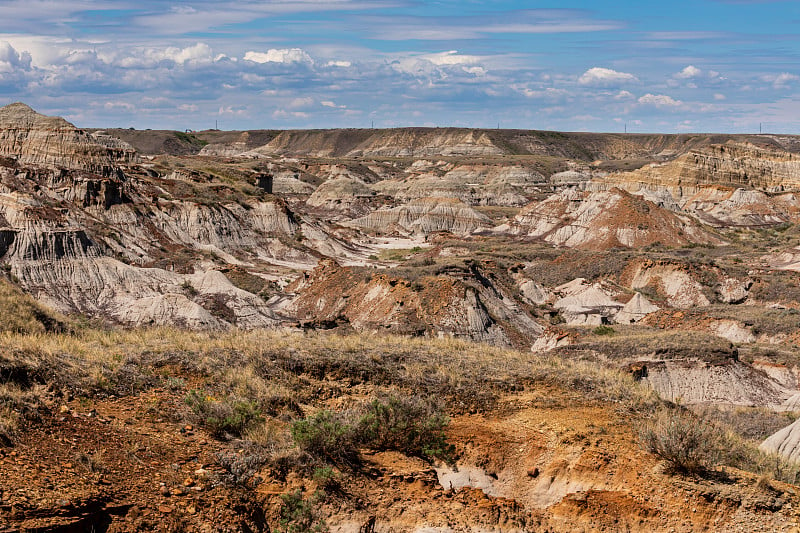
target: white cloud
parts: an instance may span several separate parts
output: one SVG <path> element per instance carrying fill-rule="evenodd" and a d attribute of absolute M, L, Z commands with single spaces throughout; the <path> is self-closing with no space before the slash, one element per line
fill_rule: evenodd
<path fill-rule="evenodd" d="M 97 56 L 106 63 L 125 68 L 153 68 L 165 61 L 180 65 L 193 64 L 209 64 L 215 62 L 215 57 L 213 51 L 209 45 L 199 42 L 194 45 L 183 48 L 174 47 L 158 48 L 142 48 L 103 54 Z"/>
<path fill-rule="evenodd" d="M 425 55 L 421 57 L 436 65 L 454 65 L 475 64 L 480 61 L 480 57 L 469 55 L 461 55 L 455 50 Z"/>
<path fill-rule="evenodd" d="M 660 108 L 677 107 L 681 106 L 682 104 L 681 100 L 676 100 L 667 95 L 657 95 L 648 93 L 638 99 L 638 103 L 646 105 L 652 105 Z"/>
<path fill-rule="evenodd" d="M 722 101 L 726 100 L 726 96 L 723 94 L 719 93 L 715 93 L 713 96 L 714 100 L 718 101 Z"/>
<path fill-rule="evenodd" d="M 31 57 L 29 53 L 25 52 L 18 52 L 11 44 L 6 41 L 0 41 L 0 73 L 9 73 L 18 70 L 28 70 L 31 66 Z"/>
<path fill-rule="evenodd" d="M 116 110 L 129 111 L 133 111 L 136 109 L 134 105 L 128 102 L 120 101 L 110 101 L 104 103 L 103 106 L 104 109 L 109 111 Z"/>
<path fill-rule="evenodd" d="M 586 71 L 578 80 L 581 85 L 592 86 L 605 86 L 616 85 L 628 82 L 637 82 L 638 78 L 634 75 L 629 73 L 621 72 L 606 68 L 599 67 L 595 67 Z"/>
<path fill-rule="evenodd" d="M 331 61 L 329 61 L 324 65 L 331 67 L 336 67 L 345 68 L 353 66 L 351 65 L 353 64 L 349 61 L 335 60 Z"/>
<path fill-rule="evenodd" d="M 674 75 L 675 78 L 682 79 L 690 79 L 699 77 L 703 72 L 701 69 L 697 68 L 692 65 L 689 65 L 679 72 Z"/>
<path fill-rule="evenodd" d="M 788 88 L 791 82 L 794 82 L 800 79 L 797 75 L 792 74 L 784 72 L 774 77 L 772 84 L 774 88 L 779 89 L 783 89 Z"/>
<path fill-rule="evenodd" d="M 635 98 L 635 96 L 630 92 L 626 90 L 621 90 L 620 92 L 615 95 L 614 94 L 614 99 L 617 100 L 629 100 Z"/>
<path fill-rule="evenodd" d="M 307 52 L 299 48 L 294 48 L 290 49 L 269 49 L 266 53 L 251 51 L 246 52 L 244 56 L 244 60 L 262 64 L 267 63 L 306 63 L 310 64 L 314 62 Z"/>
<path fill-rule="evenodd" d="M 289 103 L 287 107 L 291 109 L 298 109 L 307 108 L 313 106 L 315 102 L 312 97 L 299 97 L 294 99 Z"/>
<path fill-rule="evenodd" d="M 296 111 L 292 112 L 282 109 L 276 109 L 272 114 L 272 118 L 277 119 L 291 119 L 295 118 L 304 119 L 310 117 L 309 113 Z"/>

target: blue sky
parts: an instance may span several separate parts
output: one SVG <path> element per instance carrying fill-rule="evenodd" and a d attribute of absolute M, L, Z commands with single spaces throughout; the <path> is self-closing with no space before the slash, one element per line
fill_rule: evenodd
<path fill-rule="evenodd" d="M 0 102 L 24 101 L 44 113 L 62 115 L 80 126 L 203 129 L 219 124 L 222 129 L 429 126 L 493 127 L 584 131 L 679 132 L 754 132 L 760 128 L 773 133 L 800 133 L 800 2 L 784 0 L 560 1 L 520 1 L 306 0 L 294 1 L 4 0 L 0 4 Z"/>

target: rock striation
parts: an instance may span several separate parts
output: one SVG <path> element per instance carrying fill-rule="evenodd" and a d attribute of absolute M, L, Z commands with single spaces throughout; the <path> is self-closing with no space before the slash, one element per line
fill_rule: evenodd
<path fill-rule="evenodd" d="M 25 104 L 16 103 L 0 108 L 0 156 L 11 157 L 23 164 L 84 170 L 103 175 L 109 175 L 115 172 L 118 166 L 132 164 L 138 162 L 138 155 L 130 145 L 116 138 L 100 133 L 89 134 L 77 128 L 62 118 L 45 116 L 37 113 Z"/>
<path fill-rule="evenodd" d="M 586 249 L 603 250 L 618 247 L 638 248 L 656 243 L 671 246 L 683 246 L 691 243 L 718 244 L 721 240 L 704 229 L 695 220 L 679 216 L 648 201 L 617 188 L 606 191 L 585 191 L 574 188 L 568 188 L 541 201 L 528 205 L 509 223 L 496 227 L 495 232 L 541 239 L 555 245 Z"/>
<path fill-rule="evenodd" d="M 785 459 L 796 463 L 800 463 L 800 418 L 793 423 L 775 433 L 762 442 L 758 449 L 766 453 L 778 455 Z"/>
<path fill-rule="evenodd" d="M 468 235 L 480 229 L 486 229 L 491 226 L 491 222 L 486 216 L 482 215 L 458 200 L 449 198 L 424 198 L 398 207 L 377 210 L 364 217 L 347 222 L 346 225 L 383 233 L 396 232 L 425 235 L 436 232 L 445 231 L 462 235 Z"/>

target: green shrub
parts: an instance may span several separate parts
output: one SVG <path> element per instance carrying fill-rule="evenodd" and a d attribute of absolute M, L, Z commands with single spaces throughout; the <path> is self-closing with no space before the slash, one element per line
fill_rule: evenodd
<path fill-rule="evenodd" d="M 640 439 L 644 448 L 667 462 L 669 472 L 696 474 L 704 472 L 717 463 L 721 457 L 722 444 L 719 432 L 712 424 L 707 423 L 688 412 L 674 409 L 660 412 L 654 421 L 646 425 L 640 433 Z"/>
<path fill-rule="evenodd" d="M 196 390 L 192 390 L 185 396 L 185 402 L 199 419 L 200 423 L 206 427 L 214 436 L 221 438 L 230 436 L 239 437 L 253 423 L 262 419 L 260 407 L 254 402 L 236 397 L 230 397 L 220 400 Z"/>
<path fill-rule="evenodd" d="M 321 467 L 315 468 L 312 475 L 312 478 L 317 484 L 318 489 L 328 494 L 336 493 L 342 490 L 341 482 L 337 473 L 332 467 L 327 465 Z"/>
<path fill-rule="evenodd" d="M 608 326 L 604 325 L 601 325 L 594 328 L 593 333 L 600 336 L 608 336 L 613 335 L 616 333 L 613 327 Z"/>
<path fill-rule="evenodd" d="M 283 533 L 305 533 L 309 532 L 318 533 L 322 533 L 328 531 L 327 525 L 318 517 L 318 507 L 324 497 L 319 491 L 314 493 L 309 500 L 303 498 L 302 491 L 298 490 L 281 496 L 283 503 L 281 510 L 280 528 L 277 530 Z"/>
<path fill-rule="evenodd" d="M 452 446 L 447 444 L 444 430 L 450 420 L 435 403 L 415 396 L 407 398 L 394 395 L 383 399 L 377 399 L 367 404 L 358 425 L 358 435 L 363 444 L 377 450 L 396 450 L 405 454 L 428 458 L 438 458 L 447 459 L 453 454 Z"/>
<path fill-rule="evenodd" d="M 347 421 L 343 415 L 324 410 L 310 417 L 294 422 L 291 427 L 291 435 L 296 445 L 303 451 L 314 457 L 325 460 L 338 465 L 354 466 L 358 464 L 358 449 L 359 443 L 353 430 L 353 426 Z"/>

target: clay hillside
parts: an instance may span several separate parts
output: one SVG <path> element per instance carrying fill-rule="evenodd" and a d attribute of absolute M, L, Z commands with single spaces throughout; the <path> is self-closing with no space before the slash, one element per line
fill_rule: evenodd
<path fill-rule="evenodd" d="M 192 132 L 82 129 L 18 103 L 0 110 L 0 532 L 149 531 L 521 532 L 535 531 L 796 531 L 800 525 L 800 380 L 800 137 L 777 135 L 627 135 L 508 130 L 431 129 Z"/>

